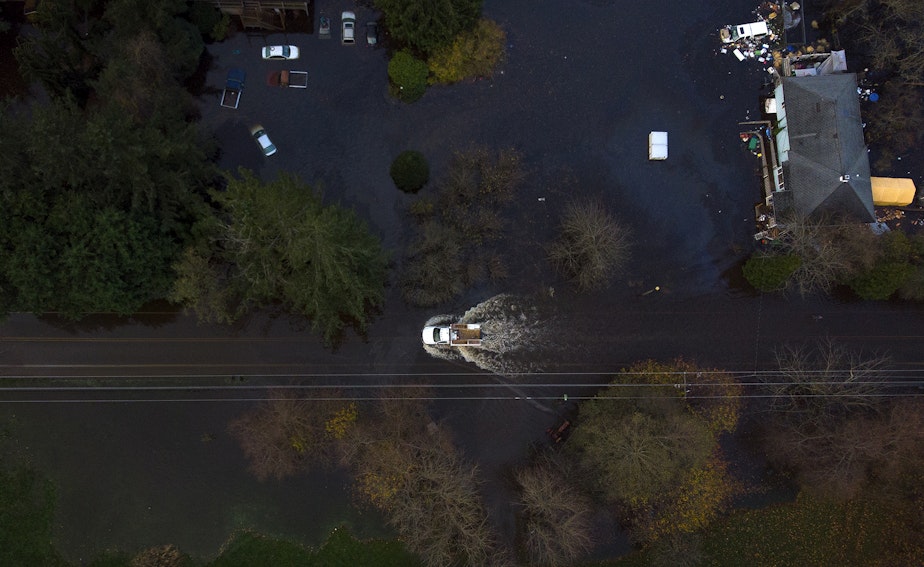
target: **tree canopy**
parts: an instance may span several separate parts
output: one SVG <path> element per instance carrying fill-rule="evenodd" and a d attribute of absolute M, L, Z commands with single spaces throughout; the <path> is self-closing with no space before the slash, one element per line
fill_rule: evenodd
<path fill-rule="evenodd" d="M 375 0 L 375 6 L 384 13 L 386 26 L 393 37 L 402 43 L 423 54 L 429 54 L 440 47 L 449 45 L 460 32 L 471 29 L 475 24 L 481 12 L 482 0 Z"/>
<path fill-rule="evenodd" d="M 235 320 L 251 309 L 277 302 L 296 313 L 308 317 L 327 342 L 333 341 L 349 323 L 364 331 L 371 309 L 383 301 L 388 258 L 379 241 L 352 211 L 335 205 L 325 206 L 317 193 L 294 177 L 286 175 L 265 185 L 250 172 L 242 169 L 238 178 L 229 175 L 227 189 L 211 194 L 218 208 L 214 217 L 206 219 L 199 227 L 203 238 L 197 247 L 190 248 L 176 267 L 179 276 L 171 298 L 193 308 L 201 319 L 224 322 Z"/>
<path fill-rule="evenodd" d="M 16 132 L 17 136 L 4 136 L 0 142 L 0 245 L 4 253 L 0 258 L 3 302 L 7 308 L 36 312 L 59 311 L 75 318 L 88 311 L 113 311 L 126 315 L 168 291 L 173 258 L 187 234 L 189 219 L 202 209 L 201 191 L 212 171 L 195 127 L 181 123 L 140 125 L 110 106 L 81 111 L 70 96 L 31 108 L 31 115 L 3 112 L 0 125 L 7 132 Z"/>
<path fill-rule="evenodd" d="M 193 101 L 180 82 L 197 68 L 203 45 L 199 31 L 184 18 L 188 5 L 182 0 L 88 0 L 81 2 L 43 2 L 38 5 L 34 35 L 23 36 L 15 52 L 23 77 L 41 83 L 50 96 L 48 103 L 3 107 L 0 125 L 9 134 L 0 139 L 0 296 L 3 308 L 37 312 L 60 311 L 75 319 L 90 311 L 134 312 L 146 302 L 164 296 L 169 290 L 175 256 L 188 239 L 190 226 L 204 211 L 205 190 L 217 175 L 209 160 L 211 144 L 187 118 L 193 114 Z"/>
<path fill-rule="evenodd" d="M 736 427 L 740 410 L 741 387 L 726 373 L 700 368 L 682 360 L 665 363 L 647 360 L 622 371 L 613 383 L 594 398 L 580 404 L 580 418 L 568 446 L 574 453 L 588 485 L 606 501 L 623 506 L 629 516 L 628 525 L 637 541 L 650 542 L 666 536 L 700 530 L 718 515 L 738 488 L 737 484 L 730 476 L 718 445 L 719 435 Z"/>

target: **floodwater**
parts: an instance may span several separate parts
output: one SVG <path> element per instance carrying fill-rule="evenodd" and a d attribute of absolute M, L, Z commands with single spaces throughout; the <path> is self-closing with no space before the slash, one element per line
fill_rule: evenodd
<path fill-rule="evenodd" d="M 328 200 L 354 208 L 395 251 L 413 234 L 405 211 L 412 198 L 396 190 L 387 174 L 392 158 L 405 149 L 418 149 L 431 161 L 431 179 L 438 180 L 454 151 L 472 146 L 513 147 L 523 154 L 529 176 L 510 213 L 506 239 L 512 276 L 505 286 L 477 288 L 440 312 L 459 313 L 499 293 L 541 294 L 558 305 L 553 352 L 542 355 L 552 371 L 591 373 L 569 379 L 584 382 L 642 358 L 683 356 L 724 368 L 755 369 L 771 362 L 774 343 L 836 333 L 857 345 L 898 347 L 906 360 L 915 360 L 917 344 L 888 330 L 920 324 L 920 312 L 880 304 L 863 308 L 823 301 L 749 297 L 733 291 L 723 276 L 752 246 L 753 203 L 761 198 L 756 160 L 739 146 L 737 122 L 758 118 L 758 96 L 764 72 L 717 52 L 716 28 L 748 18 L 756 3 L 743 0 L 618 2 L 614 0 L 485 0 L 485 14 L 499 22 L 508 33 L 506 61 L 495 78 L 433 89 L 412 106 L 387 97 L 387 51 L 301 34 L 241 34 L 209 47 L 213 62 L 202 99 L 202 122 L 220 141 L 223 168 L 249 167 L 266 180 L 290 171 L 322 190 Z M 379 535 L 381 519 L 352 508 L 343 476 L 316 474 L 281 483 L 258 483 L 249 476 L 243 456 L 227 434 L 227 422 L 249 407 L 243 402 L 2 404 L 2 420 L 11 424 L 19 451 L 60 485 L 56 537 L 65 555 L 85 560 L 103 548 L 133 550 L 169 542 L 194 555 L 214 556 L 233 529 L 248 527 L 317 544 L 341 521 L 352 525 L 361 536 Z M 333 354 L 302 326 L 284 318 L 254 316 L 232 329 L 197 327 L 189 317 L 169 313 L 130 321 L 109 320 L 83 332 L 18 315 L 0 327 L 2 338 L 23 335 L 50 337 L 49 342 L 10 341 L 2 346 L 8 364 L 55 363 L 58 369 L 29 372 L 78 372 L 72 364 L 141 361 L 166 373 L 208 365 L 215 372 L 249 374 L 335 368 L 395 377 L 428 372 L 434 381 L 461 367 L 431 358 L 420 347 L 419 328 L 434 312 L 408 308 L 394 287 L 365 339 L 351 337 Z M 505 479 L 566 408 L 555 401 L 529 402 L 506 400 L 442 401 L 435 411 L 451 425 L 465 454 L 481 464 L 491 516 L 506 538 L 513 537 L 513 502 Z M 543 249 L 568 201 L 586 197 L 599 199 L 635 231 L 637 244 L 628 271 L 601 293 L 576 296 L 548 270 Z M 230 67 L 243 67 L 249 76 L 239 111 L 218 108 L 224 77 Z M 265 84 L 268 73 L 284 68 L 309 71 L 309 89 L 279 89 Z M 289 63 L 260 61 L 259 49 L 263 44 L 292 43 L 301 47 L 302 59 Z M 647 133 L 653 129 L 670 132 L 670 158 L 663 163 L 647 161 Z M 262 123 L 280 152 L 265 159 L 247 132 L 253 123 Z M 608 554 L 625 551 L 627 542 L 609 536 L 597 538 Z M 561 396 L 573 391 L 557 383 L 529 395 Z M 317 14 L 336 14 L 347 2 L 320 3 Z M 492 389 L 441 390 L 447 396 L 498 392 Z M 364 6 L 356 9 L 361 24 L 374 15 Z M 76 337 L 98 337 L 100 342 L 66 342 Z M 820 309 L 826 316 L 818 323 L 809 316 Z"/>
<path fill-rule="evenodd" d="M 14 453 L 23 461 L 46 473 L 56 485 L 58 497 L 55 532 L 58 548 L 70 559 L 86 563 L 105 548 L 133 552 L 155 545 L 173 544 L 196 557 L 214 557 L 223 543 L 238 529 L 253 529 L 315 545 L 322 543 L 334 527 L 347 524 L 360 537 L 389 536 L 376 512 L 354 509 L 344 476 L 323 471 L 282 481 L 257 482 L 247 471 L 245 458 L 227 431 L 228 422 L 250 407 L 242 403 L 141 403 L 119 404 L 70 403 L 53 405 L 33 404 L 1 407 L 0 422 L 15 437 Z"/>

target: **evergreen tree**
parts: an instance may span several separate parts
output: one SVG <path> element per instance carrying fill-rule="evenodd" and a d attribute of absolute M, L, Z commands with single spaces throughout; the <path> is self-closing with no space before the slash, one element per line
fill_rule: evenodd
<path fill-rule="evenodd" d="M 383 302 L 387 257 L 379 241 L 352 211 L 334 205 L 324 206 L 319 195 L 294 177 L 285 176 L 265 185 L 248 171 L 242 169 L 240 179 L 229 176 L 226 190 L 212 194 L 220 209 L 217 217 L 202 224 L 206 240 L 215 244 L 190 250 L 177 267 L 179 277 L 172 298 L 196 310 L 202 320 L 232 321 L 253 308 L 278 302 L 291 311 L 310 318 L 327 343 L 333 342 L 348 323 L 364 331 L 370 310 Z"/>

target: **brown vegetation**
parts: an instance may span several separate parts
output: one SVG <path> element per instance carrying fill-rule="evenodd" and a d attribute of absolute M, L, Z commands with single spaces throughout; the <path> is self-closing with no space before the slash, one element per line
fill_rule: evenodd
<path fill-rule="evenodd" d="M 561 566 L 572 565 L 590 549 L 591 506 L 589 501 L 571 485 L 563 475 L 557 471 L 557 464 L 544 459 L 538 464 L 516 472 L 516 480 L 521 490 L 522 522 L 522 544 L 530 565 L 543 566 Z"/>
<path fill-rule="evenodd" d="M 776 243 L 778 252 L 783 255 L 796 255 L 802 260 L 789 279 L 789 285 L 803 296 L 819 291 L 828 292 L 837 284 L 864 270 L 871 268 L 881 253 L 876 245 L 875 236 L 863 223 L 852 223 L 826 216 L 809 218 L 798 215 L 791 215 L 781 220 L 781 233 Z"/>
<path fill-rule="evenodd" d="M 447 174 L 439 185 L 439 193 L 434 201 L 420 200 L 411 206 L 411 213 L 419 224 L 418 234 L 408 249 L 402 279 L 403 296 L 409 303 L 420 306 L 432 306 L 450 300 L 487 275 L 493 278 L 502 277 L 506 272 L 502 257 L 490 246 L 503 236 L 504 223 L 502 215 L 503 206 L 511 201 L 524 177 L 520 154 L 513 150 L 501 150 L 495 156 L 481 148 L 475 148 L 455 154 Z"/>
<path fill-rule="evenodd" d="M 548 251 L 549 259 L 558 270 L 583 290 L 595 289 L 605 286 L 611 277 L 619 271 L 628 259 L 631 239 L 630 231 L 611 216 L 602 204 L 596 201 L 573 202 L 567 207 L 561 225 L 558 239 L 551 245 Z"/>
<path fill-rule="evenodd" d="M 500 562 L 478 491 L 478 468 L 461 460 L 445 430 L 429 420 L 425 406 L 414 393 L 402 389 L 399 399 L 384 399 L 371 408 L 365 419 L 352 429 L 340 445 L 342 462 L 350 466 L 356 475 L 358 495 L 365 501 L 382 511 L 410 550 L 419 554 L 427 566 L 474 565 L 491 565 Z"/>
<path fill-rule="evenodd" d="M 130 567 L 181 567 L 191 564 L 187 557 L 174 545 L 170 544 L 164 546 L 149 548 L 138 553 L 131 561 Z"/>
<path fill-rule="evenodd" d="M 899 450 L 895 433 L 899 430 L 889 417 L 894 414 L 881 396 L 881 375 L 887 361 L 881 357 L 866 358 L 830 341 L 823 341 L 814 348 L 782 348 L 777 355 L 780 373 L 769 378 L 766 386 L 770 396 L 770 411 L 765 436 L 768 455 L 781 466 L 794 472 L 804 488 L 827 495 L 842 498 L 852 497 L 863 487 L 872 472 L 884 466 L 891 467 L 904 451 Z M 908 419 L 907 408 L 896 406 L 909 424 L 912 428 L 917 421 Z M 906 430 L 902 429 L 902 435 L 912 435 Z M 923 430 L 915 436 L 924 436 Z"/>
<path fill-rule="evenodd" d="M 887 168 L 894 157 L 907 152 L 910 147 L 920 142 L 924 131 L 924 113 L 921 109 L 920 101 L 924 90 L 924 6 L 919 0 L 839 0 L 828 2 L 826 13 L 837 27 L 844 27 L 851 31 L 852 41 L 872 58 L 870 68 L 894 74 L 880 86 L 883 96 L 877 104 L 871 106 L 869 116 L 865 116 L 868 126 L 866 133 L 869 142 L 879 145 L 881 156 L 877 168 Z"/>
<path fill-rule="evenodd" d="M 356 417 L 354 404 L 335 400 L 306 400 L 297 398 L 297 391 L 273 392 L 274 396 L 232 422 L 229 428 L 231 433 L 239 442 L 248 461 L 251 472 L 261 481 L 272 478 L 279 481 L 311 466 L 328 462 L 331 451 L 331 440 L 344 437 L 350 424 Z M 314 397 L 334 397 L 331 392 L 312 391 Z"/>

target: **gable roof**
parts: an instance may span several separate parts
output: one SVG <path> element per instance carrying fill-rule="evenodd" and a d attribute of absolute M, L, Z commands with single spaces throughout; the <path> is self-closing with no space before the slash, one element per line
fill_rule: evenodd
<path fill-rule="evenodd" d="M 787 189 L 791 191 L 791 204 L 799 212 L 806 215 L 825 212 L 844 213 L 866 222 L 875 222 L 868 155 L 863 135 L 856 74 L 831 74 L 811 77 L 790 77 L 782 78 L 789 145 L 788 159 L 783 165 Z"/>

